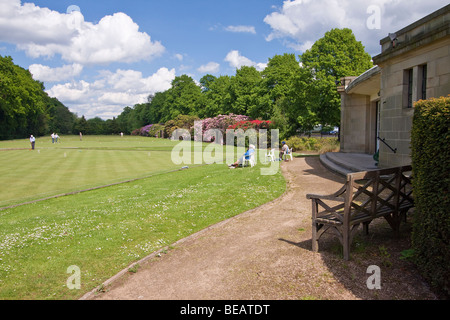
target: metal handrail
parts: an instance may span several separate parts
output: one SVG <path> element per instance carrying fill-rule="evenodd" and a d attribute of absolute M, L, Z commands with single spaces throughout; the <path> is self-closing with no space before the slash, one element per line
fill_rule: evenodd
<path fill-rule="evenodd" d="M 397 152 L 397 148 L 393 149 L 385 140 L 383 137 L 383 139 L 378 136 L 377 135 L 377 139 L 384 143 L 391 151 L 395 153 Z"/>

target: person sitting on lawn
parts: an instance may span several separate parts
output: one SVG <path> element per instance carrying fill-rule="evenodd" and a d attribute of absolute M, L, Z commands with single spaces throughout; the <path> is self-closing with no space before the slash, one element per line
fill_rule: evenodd
<path fill-rule="evenodd" d="M 250 160 L 251 155 L 255 152 L 255 146 L 251 144 L 250 143 L 249 148 L 243 156 L 238 159 L 235 163 L 229 165 L 230 168 L 235 168 L 242 164 L 245 160 Z"/>

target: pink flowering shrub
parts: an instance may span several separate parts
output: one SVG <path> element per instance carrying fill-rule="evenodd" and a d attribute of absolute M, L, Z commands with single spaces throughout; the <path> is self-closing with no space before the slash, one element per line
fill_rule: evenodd
<path fill-rule="evenodd" d="M 133 130 L 131 134 L 132 135 L 139 136 L 143 136 L 147 137 L 149 136 L 149 132 L 151 129 L 153 125 L 154 124 L 151 124 L 147 125 L 138 129 Z"/>
<path fill-rule="evenodd" d="M 215 136 L 210 132 L 206 132 L 211 129 L 216 129 L 220 131 L 225 139 L 226 130 L 231 126 L 239 122 L 244 121 L 248 121 L 252 119 L 248 116 L 242 115 L 228 114 L 230 115 L 219 115 L 213 118 L 208 118 L 201 120 L 201 127 L 203 134 L 203 141 L 208 142 L 214 140 Z M 196 127 L 198 133 L 200 128 Z"/>
<path fill-rule="evenodd" d="M 264 133 L 264 137 L 260 136 L 259 130 L 264 129 L 270 129 L 272 122 L 264 120 L 252 120 L 249 116 L 231 114 L 227 115 L 220 115 L 213 118 L 209 118 L 196 122 L 195 127 L 196 132 L 200 132 L 200 128 L 202 130 L 204 142 L 214 142 L 216 137 L 216 132 L 207 130 L 215 129 L 220 131 L 223 140 L 219 143 L 226 143 L 226 132 L 228 129 L 233 130 L 242 129 L 244 132 L 249 129 L 254 129 L 256 132 L 256 137 L 258 140 L 262 138 L 270 143 L 270 133 L 268 132 Z M 195 136 L 195 141 L 200 141 L 202 137 Z M 245 144 L 249 144 L 247 140 Z"/>
<path fill-rule="evenodd" d="M 251 137 L 257 141 L 259 141 L 260 145 L 265 145 L 269 147 L 271 146 L 271 133 L 270 129 L 273 127 L 273 123 L 268 120 L 247 120 L 245 121 L 240 121 L 228 127 L 229 130 L 234 130 L 237 134 L 237 138 L 240 139 L 244 138 L 248 134 L 249 139 Z M 245 140 L 246 147 L 250 141 Z M 237 139 L 234 143 L 237 144 Z"/>
<path fill-rule="evenodd" d="M 264 120 L 252 120 L 249 116 L 243 115 L 229 114 L 227 115 L 219 115 L 215 117 L 201 120 L 194 116 L 189 116 L 179 115 L 175 120 L 170 120 L 164 124 L 150 124 L 133 131 L 132 135 L 148 136 L 155 137 L 170 137 L 173 131 L 180 128 L 189 130 L 191 136 L 195 141 L 214 142 L 216 138 L 221 136 L 222 140 L 217 143 L 226 143 L 226 132 L 228 129 L 233 130 L 241 129 L 245 131 L 249 129 L 253 129 L 257 131 L 257 135 L 259 138 L 259 129 L 270 129 L 272 122 Z M 268 136 L 266 133 L 264 137 Z"/>

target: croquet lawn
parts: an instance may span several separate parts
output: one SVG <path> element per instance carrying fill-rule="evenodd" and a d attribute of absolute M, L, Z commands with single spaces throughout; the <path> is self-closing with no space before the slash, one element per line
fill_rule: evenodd
<path fill-rule="evenodd" d="M 34 151 L 30 151 L 25 140 L 0 142 L 1 196 L 2 205 L 17 203 L 82 188 L 103 185 L 132 178 L 140 178 L 134 181 L 0 210 L 0 299 L 78 299 L 123 269 L 153 252 L 170 246 L 178 240 L 216 223 L 277 198 L 285 191 L 286 183 L 280 171 L 271 175 L 262 175 L 260 169 L 266 166 L 260 163 L 255 166 L 230 170 L 226 164 L 199 165 L 180 170 L 180 165 L 172 162 L 169 155 L 174 145 L 173 141 L 134 137 L 83 137 L 83 142 L 76 137 L 64 138 L 58 145 L 53 145 L 50 139 L 39 138 Z M 69 285 L 72 274 L 67 272 L 73 265 L 80 270 L 80 289 Z"/>

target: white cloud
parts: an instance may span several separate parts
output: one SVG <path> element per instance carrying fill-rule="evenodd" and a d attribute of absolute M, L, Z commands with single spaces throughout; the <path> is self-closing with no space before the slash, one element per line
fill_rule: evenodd
<path fill-rule="evenodd" d="M 175 69 L 170 70 L 164 67 L 159 69 L 156 73 L 149 77 L 141 79 L 145 86 L 141 90 L 147 90 L 151 93 L 162 92 L 171 88 L 171 84 L 175 77 Z"/>
<path fill-rule="evenodd" d="M 20 0 L 0 0 L 0 40 L 16 44 L 22 44 L 32 42 L 38 44 L 42 44 L 49 43 L 61 45 L 67 45 L 74 30 L 70 28 L 67 22 L 68 15 L 64 15 L 46 8 L 40 8 L 31 3 L 26 3 L 22 5 Z"/>
<path fill-rule="evenodd" d="M 287 48 L 291 48 L 295 50 L 296 51 L 303 52 L 310 49 L 313 46 L 314 42 L 309 40 L 303 43 L 292 41 L 288 41 L 290 40 L 283 39 L 283 43 Z"/>
<path fill-rule="evenodd" d="M 144 103 L 147 99 L 148 95 L 167 90 L 171 87 L 171 83 L 175 77 L 175 69 L 160 68 L 157 72 L 148 77 L 144 77 L 141 72 L 133 70 L 123 70 L 119 69 L 115 72 L 105 71 L 99 73 L 99 79 L 93 82 L 88 82 L 84 80 L 78 81 L 74 81 L 55 85 L 47 91 L 49 95 L 56 98 L 80 116 L 85 115 L 87 119 L 98 116 L 104 119 L 119 115 L 125 106 L 133 106 L 138 103 Z"/>
<path fill-rule="evenodd" d="M 166 48 L 159 42 L 152 42 L 150 37 L 147 33 L 139 31 L 139 26 L 127 15 L 123 13 L 116 13 L 111 16 L 105 16 L 96 24 L 84 21 L 82 13 L 78 11 L 74 11 L 69 14 L 56 12 L 46 8 L 42 8 L 31 3 L 21 4 L 20 0 L 0 0 L 0 41 L 16 44 L 19 49 L 24 51 L 31 57 L 52 57 L 58 53 L 66 62 L 84 64 L 106 64 L 114 62 L 133 62 L 151 58 L 162 54 Z"/>
<path fill-rule="evenodd" d="M 136 103 L 144 102 L 145 100 L 141 99 L 140 95 L 136 95 L 129 92 L 104 92 L 97 100 L 103 104 L 117 105 L 124 106 L 132 106 Z M 132 102 L 134 101 L 135 103 Z"/>
<path fill-rule="evenodd" d="M 356 1 L 342 0 L 285 0 L 282 6 L 264 18 L 264 22 L 272 28 L 272 32 L 266 37 L 267 42 L 276 39 L 283 39 L 286 46 L 302 51 L 310 48 L 311 44 L 320 38 L 328 31 L 334 28 L 348 28 L 352 29 L 358 41 L 361 41 L 369 53 L 376 54 L 380 52 L 379 40 L 387 36 L 389 32 L 397 31 L 432 12 L 448 4 L 447 0 L 367 0 Z M 379 8 L 380 15 L 379 19 L 380 23 L 378 28 L 369 28 L 367 22 L 373 14 L 373 10 L 368 12 L 370 5 Z"/>
<path fill-rule="evenodd" d="M 197 70 L 201 73 L 215 73 L 219 72 L 220 66 L 218 63 L 214 62 L 210 62 L 205 65 L 200 66 Z"/>
<path fill-rule="evenodd" d="M 268 15 L 264 18 L 264 22 L 271 26 L 272 31 L 266 38 L 267 42 L 278 38 L 289 39 L 284 43 L 289 47 L 299 50 L 303 50 L 309 47 L 327 31 L 333 28 L 341 28 L 349 25 L 351 12 L 357 12 L 362 2 L 368 2 L 364 0 L 356 2 L 333 0 L 322 0 L 318 1 L 304 0 L 297 0 L 289 1 L 283 1 L 282 8 Z M 356 20 L 364 20 L 366 15 L 361 14 Z"/>
<path fill-rule="evenodd" d="M 182 72 L 187 72 L 187 71 L 192 69 L 193 67 L 191 65 L 187 65 L 181 64 L 178 68 L 179 71 Z"/>
<path fill-rule="evenodd" d="M 91 84 L 83 80 L 80 81 L 62 84 L 54 85 L 51 89 L 47 91 L 50 96 L 58 98 L 61 102 L 66 103 L 71 103 L 79 101 L 85 101 L 91 98 L 90 92 L 92 92 Z"/>
<path fill-rule="evenodd" d="M 68 80 L 79 75 L 83 71 L 83 66 L 79 64 L 75 64 L 69 65 L 65 65 L 61 67 L 57 68 L 53 68 L 39 64 L 33 64 L 29 66 L 29 70 L 33 76 L 34 79 L 44 82 L 56 82 Z"/>
<path fill-rule="evenodd" d="M 177 60 L 182 61 L 183 61 L 184 56 L 181 54 L 175 54 L 174 56 Z"/>
<path fill-rule="evenodd" d="M 227 31 L 232 32 L 243 33 L 247 33 L 256 34 L 256 31 L 254 26 L 249 26 L 239 25 L 237 26 L 229 26 L 224 29 Z"/>
<path fill-rule="evenodd" d="M 235 50 L 231 50 L 227 55 L 225 59 L 225 61 L 229 62 L 230 66 L 238 69 L 242 67 L 243 66 L 250 66 L 254 65 L 254 62 L 247 58 L 241 55 L 240 55 L 239 51 Z"/>
<path fill-rule="evenodd" d="M 226 63 L 227 61 L 231 67 L 238 69 L 242 67 L 243 66 L 251 66 L 255 67 L 258 71 L 260 71 L 264 70 L 267 65 L 267 63 L 258 63 L 254 62 L 246 57 L 241 55 L 238 50 L 231 50 L 227 55 L 225 59 Z"/>
<path fill-rule="evenodd" d="M 257 64 L 253 66 L 259 71 L 263 71 L 267 66 L 267 63 L 255 63 Z"/>

